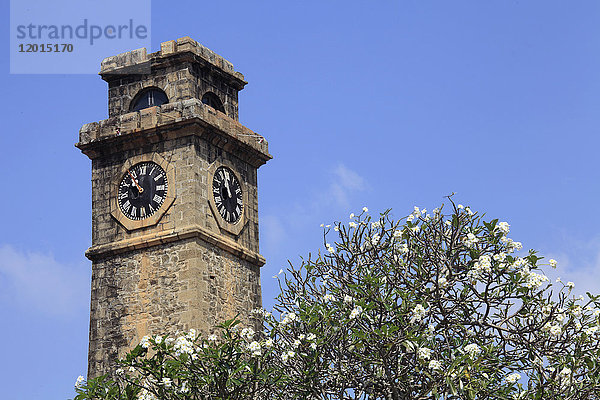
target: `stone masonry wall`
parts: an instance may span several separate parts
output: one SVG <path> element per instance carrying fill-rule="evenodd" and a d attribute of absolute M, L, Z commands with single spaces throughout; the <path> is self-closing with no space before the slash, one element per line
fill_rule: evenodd
<path fill-rule="evenodd" d="M 136 252 L 128 253 L 93 262 L 89 365 L 90 378 L 111 371 L 115 360 L 137 345 L 143 336 L 168 333 L 173 334 L 195 328 L 207 334 L 212 332 L 215 325 L 239 314 L 243 317 L 248 315 L 248 311 L 261 306 L 260 276 L 259 267 L 240 260 L 229 253 L 199 240 L 192 239 Z M 246 319 L 244 325 L 253 326 L 255 322 Z"/>

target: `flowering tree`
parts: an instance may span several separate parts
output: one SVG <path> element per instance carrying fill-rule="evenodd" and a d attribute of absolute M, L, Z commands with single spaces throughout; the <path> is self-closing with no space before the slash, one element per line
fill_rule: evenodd
<path fill-rule="evenodd" d="M 228 398 L 345 399 L 600 399 L 600 298 L 588 293 L 587 298 L 571 296 L 572 283 L 552 282 L 541 272 L 541 265 L 557 266 L 553 259 L 544 264 L 534 250 L 522 255 L 522 245 L 508 237 L 509 226 L 507 222 L 490 221 L 449 199 L 453 210 L 445 216 L 441 207 L 429 213 L 417 208 L 406 218 L 396 222 L 387 211 L 374 219 L 366 208 L 347 222 L 324 227 L 325 251 L 278 276 L 281 288 L 273 313 L 257 309 L 266 327 L 260 336 L 247 329 L 236 330 L 233 324 L 225 325 L 221 339 L 213 341 L 196 337 L 186 352 L 174 341 L 147 339 L 127 357 L 121 378 L 88 382 L 78 389 L 78 399 L 88 399 L 94 384 L 115 396 L 98 398 L 132 399 L 137 398 L 184 399 Z M 157 353 L 150 358 L 145 346 Z"/>

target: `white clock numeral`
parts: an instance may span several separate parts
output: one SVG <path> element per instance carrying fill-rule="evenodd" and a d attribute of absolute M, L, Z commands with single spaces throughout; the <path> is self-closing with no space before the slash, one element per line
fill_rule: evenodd
<path fill-rule="evenodd" d="M 131 212 L 132 213 L 130 213 L 132 217 L 135 217 L 136 216 L 136 212 L 137 208 L 136 207 L 132 207 Z"/>
<path fill-rule="evenodd" d="M 240 206 L 244 205 L 243 204 L 243 202 L 242 198 L 238 198 L 237 200 L 237 204 Z"/>
<path fill-rule="evenodd" d="M 156 188 L 157 191 L 164 191 L 165 189 L 165 185 L 157 185 Z"/>
<path fill-rule="evenodd" d="M 156 181 L 160 180 L 163 176 L 162 172 L 161 174 L 160 174 L 155 177 L 154 178 L 155 182 Z"/>
<path fill-rule="evenodd" d="M 218 204 L 216 205 L 220 205 L 222 204 L 222 200 L 220 196 L 215 196 L 214 198 L 216 203 Z"/>
<path fill-rule="evenodd" d="M 241 214 L 241 210 L 239 206 L 237 206 L 235 211 L 236 215 L 240 215 Z"/>
<path fill-rule="evenodd" d="M 225 219 L 228 220 L 229 220 L 229 211 L 225 210 Z"/>
<path fill-rule="evenodd" d="M 146 214 L 146 211 L 144 206 L 143 205 L 140 209 L 140 217 L 144 218 Z"/>
<path fill-rule="evenodd" d="M 241 194 L 241 188 L 237 187 L 235 190 L 235 191 L 237 194 Z"/>
<path fill-rule="evenodd" d="M 150 204 L 148 205 L 150 212 L 151 215 L 155 210 L 155 208 L 151 205 L 153 204 Z"/>
<path fill-rule="evenodd" d="M 131 205 L 128 199 L 124 204 L 123 202 L 123 208 L 127 213 L 131 207 Z"/>
<path fill-rule="evenodd" d="M 120 193 L 119 194 L 119 199 L 126 199 L 128 197 L 128 193 L 126 192 L 122 192 Z"/>
<path fill-rule="evenodd" d="M 162 199 L 160 196 L 155 194 L 154 198 L 153 196 L 153 201 L 159 204 L 161 203 Z"/>

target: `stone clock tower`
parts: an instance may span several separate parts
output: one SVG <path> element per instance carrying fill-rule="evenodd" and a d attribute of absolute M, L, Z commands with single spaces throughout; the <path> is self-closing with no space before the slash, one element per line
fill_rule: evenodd
<path fill-rule="evenodd" d="M 260 268 L 266 262 L 258 251 L 257 169 L 270 159 L 267 141 L 238 122 L 238 93 L 246 83 L 243 76 L 228 61 L 189 38 L 185 38 L 162 43 L 160 51 L 148 55 L 145 48 L 103 59 L 100 75 L 109 84 L 108 97 L 109 118 L 82 126 L 77 147 L 92 160 L 92 245 L 85 254 L 92 262 L 91 309 L 88 375 L 92 377 L 110 371 L 111 364 L 145 335 L 180 331 L 192 328 L 208 331 L 215 325 L 238 314 L 245 317 L 251 309 L 261 306 Z"/>

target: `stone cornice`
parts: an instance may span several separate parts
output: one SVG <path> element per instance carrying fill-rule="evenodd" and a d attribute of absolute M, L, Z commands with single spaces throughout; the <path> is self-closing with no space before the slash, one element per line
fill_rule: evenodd
<path fill-rule="evenodd" d="M 169 231 L 156 233 L 123 240 L 112 243 L 90 247 L 85 254 L 87 258 L 93 261 L 129 251 L 143 249 L 182 240 L 198 238 L 209 244 L 214 245 L 234 255 L 259 267 L 262 267 L 266 261 L 264 257 L 257 253 L 241 246 L 232 240 L 217 234 L 200 226 L 190 226 L 176 231 Z"/>
<path fill-rule="evenodd" d="M 272 158 L 268 151 L 268 143 L 262 136 L 252 131 L 233 119 L 194 98 L 178 102 L 168 103 L 158 107 L 153 107 L 86 124 L 79 131 L 80 140 L 75 146 L 92 159 L 99 157 L 116 150 L 124 150 L 137 147 L 140 143 L 155 142 L 166 139 L 170 135 L 175 137 L 194 135 L 203 136 L 212 143 L 226 150 L 232 151 L 257 168 Z M 203 129 L 184 129 L 196 125 Z"/>
<path fill-rule="evenodd" d="M 185 54 L 191 54 L 200 62 L 214 67 L 228 75 L 229 79 L 234 82 L 238 89 L 242 89 L 246 83 L 242 74 L 234 69 L 233 64 L 211 50 L 200 44 L 188 36 L 177 39 L 161 43 L 161 51 L 148 54 L 146 48 L 142 48 L 106 58 L 102 61 L 100 74 L 105 80 L 109 81 L 114 77 L 118 78 L 119 75 L 126 75 L 145 74 L 149 73 L 151 67 L 167 62 L 169 58 L 176 57 Z"/>

